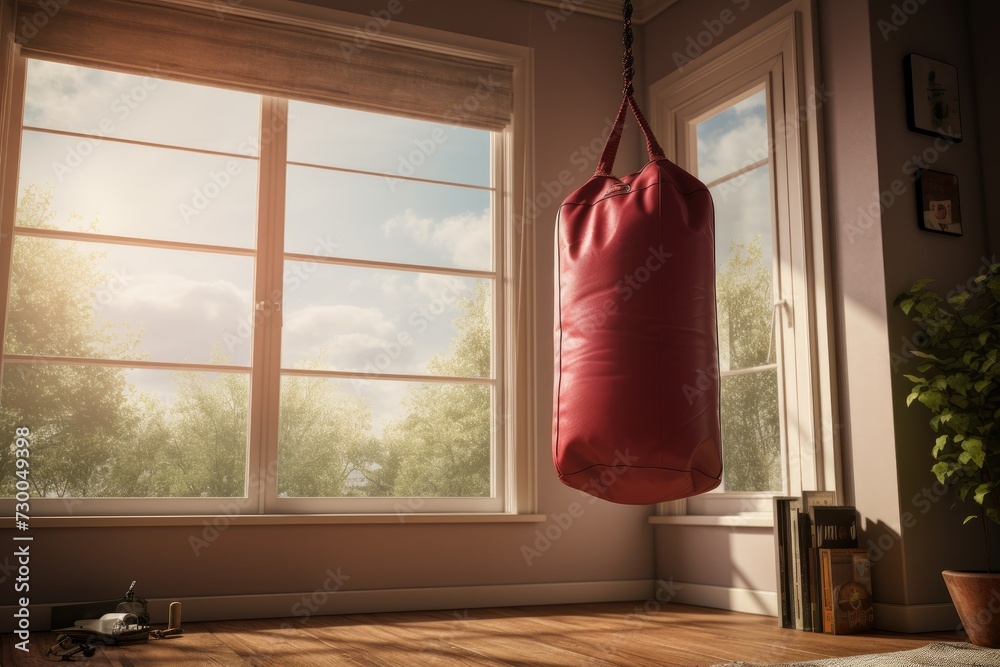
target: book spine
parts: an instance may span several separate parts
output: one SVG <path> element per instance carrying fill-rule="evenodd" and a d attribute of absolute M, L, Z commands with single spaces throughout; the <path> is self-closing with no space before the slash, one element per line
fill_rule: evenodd
<path fill-rule="evenodd" d="M 822 581 L 820 567 L 818 549 L 814 547 L 809 548 L 810 594 L 810 603 L 812 615 L 812 631 L 818 633 L 823 632 Z"/>
<path fill-rule="evenodd" d="M 800 552 L 800 529 L 799 524 L 801 501 L 792 501 L 788 507 L 790 542 L 790 550 L 792 570 L 791 577 L 794 626 L 796 630 L 803 630 L 804 626 L 803 615 L 801 581 L 801 560 L 798 556 Z"/>
<path fill-rule="evenodd" d="M 830 557 L 831 555 L 829 549 L 819 549 L 822 586 L 821 596 L 823 613 L 822 618 L 822 631 L 829 634 L 833 634 L 834 622 L 833 597 L 832 584 L 832 573 Z"/>
<path fill-rule="evenodd" d="M 800 546 L 798 556 L 800 563 L 801 588 L 803 615 L 803 631 L 813 631 L 813 624 L 814 612 L 811 592 L 812 588 L 811 584 L 812 578 L 815 574 L 814 569 L 810 561 L 811 543 L 810 520 L 808 514 L 802 512 L 799 517 L 800 535 Z"/>
<path fill-rule="evenodd" d="M 779 616 L 779 627 L 788 628 L 793 627 L 794 624 L 790 602 L 789 585 L 788 549 L 787 506 L 789 498 L 775 498 L 773 511 L 776 561 L 776 580 L 778 592 Z"/>

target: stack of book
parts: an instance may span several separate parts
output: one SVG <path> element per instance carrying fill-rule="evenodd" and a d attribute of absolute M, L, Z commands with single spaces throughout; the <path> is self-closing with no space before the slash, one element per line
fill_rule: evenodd
<path fill-rule="evenodd" d="M 874 620 L 871 592 L 871 563 L 867 548 L 859 548 L 857 513 L 855 507 L 838 505 L 835 492 L 807 491 L 801 497 L 781 496 L 774 497 L 774 510 L 777 589 L 779 601 L 779 622 L 781 626 L 806 631 L 842 634 L 860 632 L 872 628 Z"/>

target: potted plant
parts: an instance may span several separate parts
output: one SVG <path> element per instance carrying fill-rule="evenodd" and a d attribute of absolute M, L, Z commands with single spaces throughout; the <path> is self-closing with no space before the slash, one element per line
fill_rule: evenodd
<path fill-rule="evenodd" d="M 1000 524 L 1000 402 L 1000 264 L 995 264 L 968 284 L 969 288 L 944 298 L 928 287 L 932 279 L 918 280 L 908 292 L 900 295 L 894 303 L 924 330 L 915 337 L 916 348 L 911 351 L 917 364 L 915 374 L 904 376 L 914 385 L 906 400 L 908 407 L 918 402 L 931 412 L 930 425 L 936 436 L 931 452 L 934 462 L 931 472 L 961 500 L 972 508 L 964 523 L 978 520 L 983 530 L 986 572 L 943 571 L 943 576 L 970 641 L 981 646 L 1000 647 L 1000 575 L 991 568 L 989 530 L 990 522 Z"/>

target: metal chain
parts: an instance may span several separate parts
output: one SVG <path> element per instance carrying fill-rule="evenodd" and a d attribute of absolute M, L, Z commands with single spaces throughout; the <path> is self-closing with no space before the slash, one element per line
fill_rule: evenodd
<path fill-rule="evenodd" d="M 623 20 L 624 24 L 623 33 L 623 39 L 624 53 L 622 63 L 623 63 L 624 93 L 626 97 L 632 97 L 634 90 L 632 82 L 635 71 L 633 66 L 634 60 L 632 53 L 633 36 L 631 19 L 633 11 L 633 6 L 631 0 L 623 0 Z"/>

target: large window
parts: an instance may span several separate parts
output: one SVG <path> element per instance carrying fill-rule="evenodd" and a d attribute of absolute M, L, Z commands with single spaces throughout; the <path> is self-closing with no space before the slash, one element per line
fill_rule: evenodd
<path fill-rule="evenodd" d="M 773 15 L 737 38 L 653 87 L 654 119 L 674 160 L 708 185 L 715 205 L 716 274 L 723 462 L 723 483 L 714 492 L 665 507 L 667 514 L 763 514 L 770 510 L 771 496 L 814 488 L 836 488 L 836 450 L 833 437 L 824 242 L 817 150 L 817 116 L 825 98 L 813 85 L 804 53 L 809 53 L 794 13 L 787 10 Z"/>
<path fill-rule="evenodd" d="M 0 394 L 0 434 L 31 428 L 31 492 L 38 512 L 53 514 L 209 513 L 510 511 L 509 442 L 505 405 L 508 374 L 506 243 L 510 214 L 502 205 L 509 143 L 503 132 L 34 59 L 20 59 L 17 91 L 23 101 L 16 215 L 4 223 L 5 238 L 12 238 Z M 0 450 L 0 497 L 14 496 L 14 459 L 5 447 Z"/>

